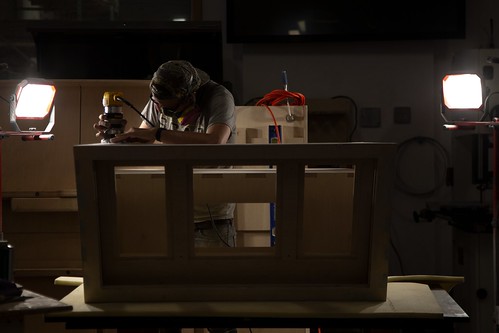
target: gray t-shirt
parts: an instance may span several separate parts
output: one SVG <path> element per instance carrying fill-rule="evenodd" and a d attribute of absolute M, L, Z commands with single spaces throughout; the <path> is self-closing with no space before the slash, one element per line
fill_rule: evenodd
<path fill-rule="evenodd" d="M 235 117 L 235 106 L 233 96 L 225 87 L 211 80 L 201 86 L 196 93 L 196 101 L 200 114 L 196 121 L 187 125 L 182 125 L 175 116 L 167 115 L 161 112 L 157 112 L 152 101 L 148 102 L 142 112 L 142 113 L 154 126 L 164 128 L 169 130 L 190 131 L 205 133 L 208 127 L 214 124 L 225 124 L 231 128 L 231 135 L 227 143 L 234 143 L 236 134 Z"/>
<path fill-rule="evenodd" d="M 231 128 L 231 135 L 226 143 L 234 143 L 236 134 L 235 117 L 235 106 L 233 96 L 225 87 L 211 80 L 201 86 L 196 93 L 196 102 L 199 112 L 197 120 L 183 126 L 177 117 L 165 114 L 156 110 L 153 103 L 149 101 L 141 113 L 155 125 L 153 126 L 164 128 L 169 130 L 190 131 L 205 133 L 208 127 L 214 124 L 225 124 Z M 227 204 L 208 205 L 196 205 L 194 208 L 194 221 L 199 222 L 203 221 L 233 218 L 235 205 L 232 202 Z"/>

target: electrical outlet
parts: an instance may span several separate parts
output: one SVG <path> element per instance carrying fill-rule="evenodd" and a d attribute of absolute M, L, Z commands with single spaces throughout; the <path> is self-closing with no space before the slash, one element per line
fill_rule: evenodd
<path fill-rule="evenodd" d="M 361 127 L 368 128 L 376 128 L 381 126 L 381 109 L 379 108 L 373 107 L 370 107 L 366 108 L 361 108 L 360 111 L 360 120 L 359 122 Z"/>
<path fill-rule="evenodd" d="M 395 107 L 393 111 L 394 121 L 394 123 L 399 124 L 410 124 L 411 122 L 411 108 L 409 107 Z"/>

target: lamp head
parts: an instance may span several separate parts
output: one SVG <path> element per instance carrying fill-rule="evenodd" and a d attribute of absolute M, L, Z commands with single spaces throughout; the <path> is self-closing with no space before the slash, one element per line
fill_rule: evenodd
<path fill-rule="evenodd" d="M 16 131 L 22 131 L 17 123 L 17 120 L 44 120 L 50 114 L 48 123 L 46 127 L 42 132 L 46 133 L 50 132 L 55 122 L 55 112 L 54 101 L 56 89 L 52 82 L 42 79 L 26 79 L 19 83 L 14 94 L 11 98 L 10 113 L 10 121 Z M 34 129 L 28 129 L 33 131 Z"/>
<path fill-rule="evenodd" d="M 483 110 L 483 87 L 481 78 L 476 74 L 463 73 L 465 74 L 447 74 L 442 80 L 442 90 L 441 113 L 446 122 L 450 122 L 445 116 L 446 112 L 454 118 L 458 117 L 462 120 L 471 114 L 473 115 L 479 112 L 481 118 Z"/>

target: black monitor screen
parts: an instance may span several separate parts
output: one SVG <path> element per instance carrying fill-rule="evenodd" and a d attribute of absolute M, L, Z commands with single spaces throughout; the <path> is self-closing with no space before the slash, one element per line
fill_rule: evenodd
<path fill-rule="evenodd" d="M 409 1 L 375 0 L 281 0 L 275 1 L 253 0 L 226 0 L 227 6 L 227 38 L 230 43 L 285 42 L 306 41 L 349 41 L 372 40 L 408 40 L 421 39 L 464 38 L 465 32 L 465 0 L 427 0 Z"/>

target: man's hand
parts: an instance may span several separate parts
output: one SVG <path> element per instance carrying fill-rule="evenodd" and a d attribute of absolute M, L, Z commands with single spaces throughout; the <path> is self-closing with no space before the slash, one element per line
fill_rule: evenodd
<path fill-rule="evenodd" d="M 121 133 L 123 132 L 127 122 L 123 117 L 122 114 L 117 114 L 110 113 L 108 114 L 99 114 L 99 121 L 93 125 L 94 129 L 97 130 L 96 137 L 107 140 L 115 136 L 116 133 Z"/>
<path fill-rule="evenodd" d="M 111 138 L 110 142 L 115 143 L 154 143 L 155 139 L 155 135 L 157 128 L 141 128 L 133 127 L 126 132 L 121 134 L 117 134 L 115 137 Z"/>

